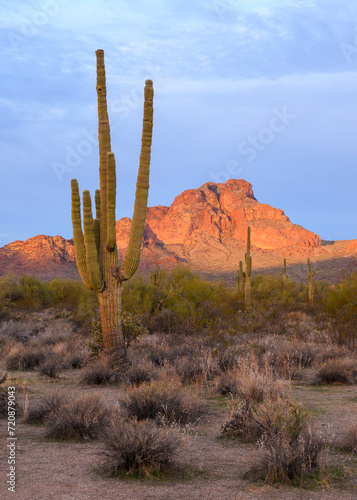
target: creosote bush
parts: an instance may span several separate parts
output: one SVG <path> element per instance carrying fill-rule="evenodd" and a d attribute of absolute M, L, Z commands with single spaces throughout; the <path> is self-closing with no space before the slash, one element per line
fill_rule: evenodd
<path fill-rule="evenodd" d="M 106 465 L 114 476 L 122 472 L 129 473 L 137 472 L 146 474 L 157 473 L 161 471 L 170 469 L 174 463 L 178 451 L 181 445 L 181 439 L 178 433 L 168 428 L 158 427 L 152 420 L 145 420 L 139 421 L 135 418 L 126 420 L 116 418 L 111 421 L 110 425 L 106 428 L 103 441 L 104 447 L 103 454 L 106 458 Z"/>
<path fill-rule="evenodd" d="M 46 438 L 54 440 L 77 440 L 81 441 L 87 439 L 92 440 L 98 438 L 105 427 L 109 422 L 111 413 L 102 399 L 96 395 L 92 394 L 84 394 L 59 406 L 56 411 L 50 414 L 46 421 Z"/>

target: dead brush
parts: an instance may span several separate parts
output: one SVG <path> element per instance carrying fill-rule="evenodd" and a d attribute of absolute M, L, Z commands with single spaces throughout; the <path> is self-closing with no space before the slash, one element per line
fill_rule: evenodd
<path fill-rule="evenodd" d="M 149 382 L 158 378 L 159 374 L 159 370 L 157 366 L 152 362 L 146 359 L 140 359 L 129 367 L 124 376 L 125 382 L 130 385 L 139 385 L 145 382 Z"/>
<path fill-rule="evenodd" d="M 318 385 L 335 383 L 339 383 L 351 385 L 357 381 L 357 358 L 332 358 L 323 363 L 319 370 L 315 374 L 312 381 L 313 384 Z"/>
<path fill-rule="evenodd" d="M 77 440 L 82 441 L 86 439 L 93 440 L 98 438 L 103 430 L 110 421 L 110 411 L 103 400 L 95 394 L 85 394 L 68 401 L 64 404 L 59 406 L 56 411 L 50 414 L 46 420 L 46 438 L 54 440 Z"/>
<path fill-rule="evenodd" d="M 113 381 L 117 381 L 119 378 L 118 370 L 114 368 L 111 359 L 108 357 L 104 356 L 98 359 L 88 366 L 84 371 L 81 378 L 80 382 L 84 384 L 91 385 L 101 385 L 106 384 Z"/>
<path fill-rule="evenodd" d="M 209 381 L 216 375 L 221 372 L 217 358 L 216 358 L 214 349 L 205 346 L 201 346 L 193 349 L 187 355 L 176 358 L 174 365 L 178 374 L 184 382 L 195 381 Z"/>
<path fill-rule="evenodd" d="M 261 344 L 263 351 L 261 358 L 262 363 L 268 363 L 277 376 L 287 379 L 297 379 L 301 378 L 301 370 L 310 367 L 314 364 L 321 352 L 321 347 L 313 342 L 293 341 L 276 337 L 268 337 L 263 340 Z"/>
<path fill-rule="evenodd" d="M 350 425 L 350 427 L 346 429 L 337 443 L 337 445 L 344 449 L 345 450 L 354 454 L 357 454 L 357 423 Z"/>
<path fill-rule="evenodd" d="M 28 411 L 27 422 L 37 424 L 43 423 L 62 406 L 66 404 L 69 399 L 69 395 L 63 392 L 56 391 L 42 397 L 39 402 L 35 405 L 31 404 Z"/>
<path fill-rule="evenodd" d="M 181 383 L 164 378 L 160 380 L 144 383 L 137 387 L 132 387 L 128 389 L 126 397 L 120 403 L 121 407 L 126 413 L 129 418 L 137 418 L 138 420 L 149 419 L 160 421 L 160 415 L 165 414 L 165 418 L 169 421 L 177 421 L 183 424 L 196 421 L 202 412 L 202 402 L 198 395 L 193 391 L 183 387 Z"/>
<path fill-rule="evenodd" d="M 222 395 L 231 394 L 250 402 L 254 401 L 259 402 L 268 399 L 288 398 L 290 386 L 287 382 L 277 379 L 273 375 L 267 366 L 264 371 L 259 371 L 257 367 L 253 368 L 243 364 L 239 368 L 221 375 L 217 383 L 217 391 Z"/>
<path fill-rule="evenodd" d="M 127 474 L 137 472 L 141 474 L 148 475 L 172 468 L 182 441 L 181 436 L 174 430 L 167 428 L 159 427 L 151 420 L 145 420 L 139 421 L 135 418 L 127 420 L 115 418 L 111 421 L 104 434 L 103 441 L 104 448 L 102 453 L 106 459 L 105 465 L 109 470 L 112 475 L 117 475 L 123 472 Z"/>
<path fill-rule="evenodd" d="M 53 352 L 46 355 L 45 359 L 40 363 L 37 369 L 39 374 L 47 376 L 52 379 L 59 378 L 59 375 L 65 367 L 65 362 L 62 356 L 54 352 Z"/>
<path fill-rule="evenodd" d="M 301 479 L 322 468 L 322 456 L 325 446 L 321 434 L 314 432 L 307 424 L 311 415 L 299 404 L 291 403 L 288 409 L 277 415 L 273 420 L 267 419 L 267 413 L 258 415 L 258 421 L 266 428 L 258 442 L 259 450 L 253 459 L 244 476 L 255 480 L 259 479 L 272 482 L 289 482 L 295 479 Z"/>
<path fill-rule="evenodd" d="M 23 371 L 32 370 L 38 367 L 42 363 L 44 362 L 46 358 L 51 352 L 49 348 L 45 348 L 41 346 L 25 345 L 27 346 L 19 345 L 11 350 L 7 356 L 5 363 L 6 369 L 14 371 L 16 370 Z"/>

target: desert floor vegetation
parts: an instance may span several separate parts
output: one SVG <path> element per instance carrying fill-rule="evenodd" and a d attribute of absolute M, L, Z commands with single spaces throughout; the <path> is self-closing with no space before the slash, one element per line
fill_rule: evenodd
<path fill-rule="evenodd" d="M 79 283 L 59 281 L 44 284 L 28 276 L 19 281 L 12 277 L 0 277 L 1 314 L 0 325 L 0 427 L 6 436 L 7 387 L 16 386 L 16 397 L 19 498 L 44 498 L 49 487 L 54 495 L 71 495 L 75 498 L 87 498 L 83 492 L 90 490 L 91 497 L 114 498 L 118 491 L 128 498 L 262 498 L 356 498 L 357 470 L 356 446 L 357 385 L 356 312 L 352 306 L 357 289 L 357 280 L 354 275 L 333 288 L 318 286 L 313 307 L 309 305 L 306 287 L 288 281 L 284 286 L 273 277 L 252 277 L 252 307 L 250 313 L 244 313 L 244 297 L 221 283 L 208 282 L 184 269 L 179 268 L 170 274 L 162 272 L 156 283 L 139 276 L 124 287 L 125 331 L 130 366 L 123 372 L 111 356 L 104 355 L 95 297 Z M 6 463 L 0 463 L 1 473 L 6 475 Z"/>

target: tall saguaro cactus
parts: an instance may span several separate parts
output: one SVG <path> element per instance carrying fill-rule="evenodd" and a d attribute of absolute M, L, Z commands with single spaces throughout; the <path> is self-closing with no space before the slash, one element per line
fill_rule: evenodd
<path fill-rule="evenodd" d="M 100 162 L 99 168 L 100 188 L 95 194 L 96 217 L 92 215 L 91 199 L 89 191 L 83 191 L 83 234 L 81 222 L 80 199 L 78 183 L 74 178 L 71 182 L 72 192 L 72 213 L 73 235 L 77 267 L 84 285 L 98 293 L 100 314 L 104 344 L 106 353 L 116 353 L 123 366 L 128 362 L 122 327 L 121 316 L 122 312 L 121 295 L 122 282 L 133 276 L 139 264 L 142 240 L 146 215 L 148 192 L 153 120 L 153 88 L 151 80 L 146 80 L 144 94 L 144 112 L 141 153 L 136 188 L 134 211 L 128 246 L 123 262 L 119 267 L 116 240 L 115 208 L 116 202 L 116 172 L 114 155 L 111 150 L 109 121 L 107 107 L 104 55 L 104 51 L 99 49 L 96 53 L 97 61 L 97 81 L 99 150 Z"/>
<path fill-rule="evenodd" d="M 248 311 L 251 307 L 251 280 L 252 262 L 252 258 L 250 254 L 251 245 L 250 234 L 250 226 L 248 226 L 247 233 L 247 251 L 245 254 L 245 263 L 246 267 L 245 276 L 245 309 Z"/>
<path fill-rule="evenodd" d="M 309 291 L 309 302 L 312 307 L 314 300 L 314 296 L 315 290 L 316 288 L 314 279 L 313 279 L 315 275 L 315 271 L 312 272 L 311 267 L 310 260 L 308 257 L 308 271 Z"/>
<path fill-rule="evenodd" d="M 286 258 L 284 258 L 283 271 L 283 281 L 286 282 L 287 280 L 287 267 Z"/>

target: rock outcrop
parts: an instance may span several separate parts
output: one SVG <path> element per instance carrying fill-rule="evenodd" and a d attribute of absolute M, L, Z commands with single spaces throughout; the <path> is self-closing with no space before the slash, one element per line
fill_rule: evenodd
<path fill-rule="evenodd" d="M 188 263 L 192 269 L 214 276 L 223 276 L 236 272 L 239 260 L 243 260 L 246 246 L 247 226 L 251 226 L 251 238 L 253 261 L 253 269 L 257 270 L 281 265 L 282 257 L 288 257 L 288 263 L 305 264 L 308 256 L 323 259 L 335 258 L 334 246 L 322 245 L 319 236 L 291 222 L 282 210 L 258 202 L 254 195 L 251 184 L 243 180 L 230 180 L 225 183 L 206 183 L 198 189 L 190 189 L 177 196 L 170 207 L 158 206 L 148 208 L 144 233 L 142 255 L 139 270 L 145 273 L 152 269 L 158 261 L 162 267 L 173 268 L 179 263 Z M 58 236 L 53 237 L 40 235 L 25 241 L 16 241 L 0 249 L 0 274 L 11 272 L 19 275 L 23 273 L 35 275 L 43 279 L 78 277 L 76 269 L 73 242 Z M 128 243 L 131 224 L 131 220 L 126 217 L 116 222 L 117 242 L 119 259 L 123 257 Z M 352 241 L 342 245 L 338 251 L 341 256 L 348 250 L 353 253 L 357 252 L 356 242 Z"/>

